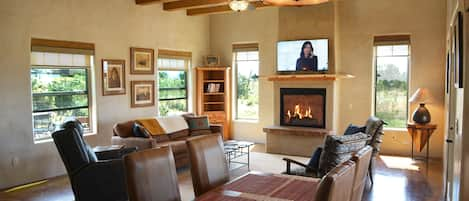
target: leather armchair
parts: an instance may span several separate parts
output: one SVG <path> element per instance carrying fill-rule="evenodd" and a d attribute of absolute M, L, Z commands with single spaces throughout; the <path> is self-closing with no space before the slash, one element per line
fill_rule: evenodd
<path fill-rule="evenodd" d="M 107 160 L 99 161 L 89 146 L 85 142 L 78 128 L 69 127 L 51 134 L 66 168 L 69 177 L 76 201 L 121 201 L 128 200 L 128 196 L 126 188 L 126 184 L 124 174 L 124 168 L 122 159 Z"/>
<path fill-rule="evenodd" d="M 327 175 L 322 178 L 319 184 L 317 191 L 315 201 L 350 201 L 350 196 L 351 196 L 354 177 L 355 170 L 356 166 L 353 161 L 349 160 L 336 167 L 330 171 Z"/>

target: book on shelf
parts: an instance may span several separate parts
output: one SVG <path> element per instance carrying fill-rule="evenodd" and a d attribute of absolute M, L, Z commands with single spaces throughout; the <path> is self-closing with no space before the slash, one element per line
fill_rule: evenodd
<path fill-rule="evenodd" d="M 216 93 L 220 91 L 221 84 L 219 84 L 209 83 L 207 87 L 207 93 Z"/>

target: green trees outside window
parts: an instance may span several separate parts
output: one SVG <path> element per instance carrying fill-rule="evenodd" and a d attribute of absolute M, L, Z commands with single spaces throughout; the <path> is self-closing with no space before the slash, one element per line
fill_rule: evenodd
<path fill-rule="evenodd" d="M 166 116 L 172 114 L 176 114 L 182 112 L 187 112 L 187 76 L 185 71 L 173 70 L 175 71 L 159 71 L 158 75 L 159 97 L 159 102 L 158 107 L 160 116 Z"/>
<path fill-rule="evenodd" d="M 248 51 L 244 52 L 235 52 L 236 78 L 236 94 L 236 119 L 249 120 L 257 120 L 259 117 L 259 83 L 258 79 L 259 71 L 259 58 L 258 51 Z"/>
<path fill-rule="evenodd" d="M 408 115 L 408 75 L 410 54 L 409 53 L 409 45 L 384 45 L 382 46 L 376 46 L 376 74 L 375 97 L 375 115 L 388 123 L 387 127 L 394 128 L 405 128 L 407 123 Z"/>
<path fill-rule="evenodd" d="M 32 97 L 33 119 L 33 131 L 35 140 L 49 138 L 52 132 L 59 128 L 62 123 L 71 119 L 78 119 L 84 124 L 85 128 L 89 128 L 89 112 L 88 77 L 88 73 L 86 68 L 55 68 L 33 67 L 31 70 L 31 85 Z"/>

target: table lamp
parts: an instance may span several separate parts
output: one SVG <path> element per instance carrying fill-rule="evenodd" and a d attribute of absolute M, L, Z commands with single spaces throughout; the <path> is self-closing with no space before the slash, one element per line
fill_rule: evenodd
<path fill-rule="evenodd" d="M 414 112 L 412 118 L 415 123 L 424 124 L 428 124 L 431 120 L 431 116 L 428 110 L 425 106 L 426 103 L 429 103 L 430 98 L 431 100 L 431 95 L 428 89 L 424 88 L 418 88 L 417 90 L 412 96 L 409 100 L 410 103 L 418 103 L 419 105 Z"/>

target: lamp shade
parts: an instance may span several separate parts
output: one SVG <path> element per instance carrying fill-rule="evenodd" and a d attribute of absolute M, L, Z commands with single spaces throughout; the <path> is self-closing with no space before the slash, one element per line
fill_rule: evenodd
<path fill-rule="evenodd" d="M 410 103 L 428 103 L 432 100 L 432 96 L 428 89 L 426 88 L 418 88 L 414 94 L 413 94 L 409 100 Z"/>
<path fill-rule="evenodd" d="M 328 2 L 332 0 L 264 0 L 263 2 L 268 5 L 283 6 L 300 6 L 313 5 Z"/>

